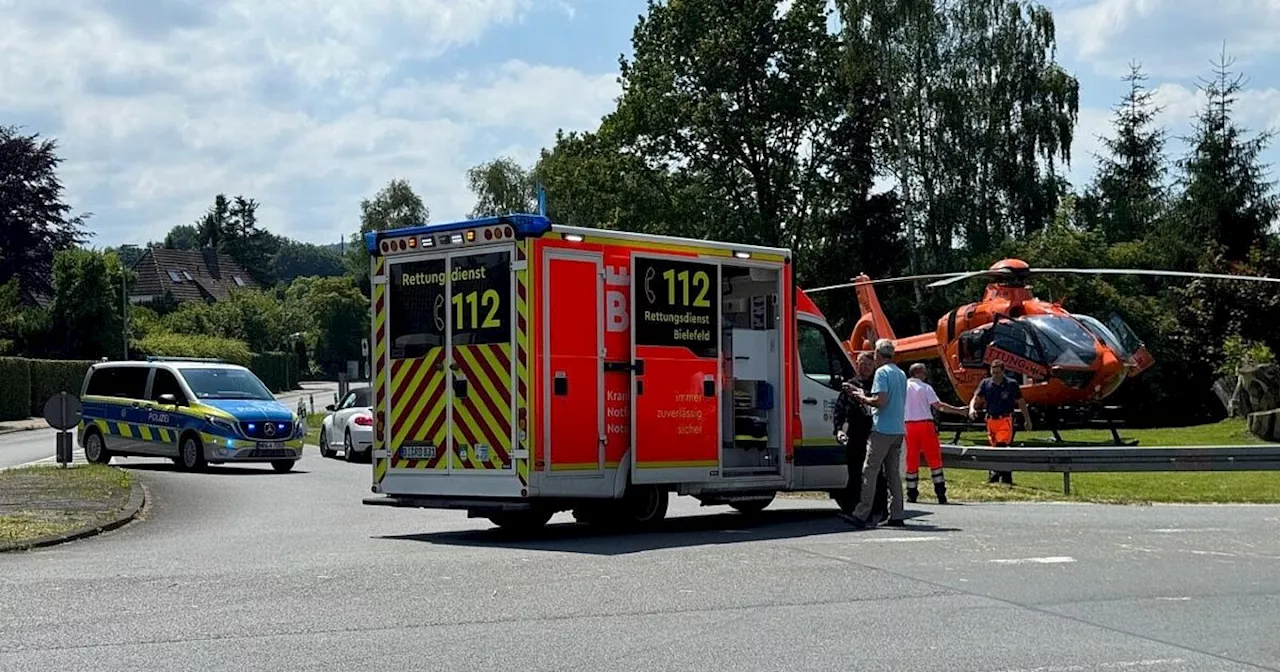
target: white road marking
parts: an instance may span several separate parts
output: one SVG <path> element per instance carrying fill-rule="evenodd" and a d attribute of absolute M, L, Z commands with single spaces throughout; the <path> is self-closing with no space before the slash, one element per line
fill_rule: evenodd
<path fill-rule="evenodd" d="M 1162 601 L 1189 601 L 1193 598 L 1186 596 L 1179 596 L 1177 597 L 1158 597 L 1155 599 Z"/>
<path fill-rule="evenodd" d="M 1150 659 L 1127 661 L 1118 661 L 1087 665 L 1044 666 L 1032 668 L 1020 668 L 1003 670 L 1002 672 L 1086 672 L 1092 670 L 1104 670 L 1129 669 L 1151 667 L 1185 663 L 1185 659 L 1177 658 L 1168 659 Z"/>
<path fill-rule="evenodd" d="M 1225 557 L 1237 557 L 1236 554 L 1224 552 L 1215 551 L 1193 550 L 1188 551 L 1193 554 L 1201 555 L 1205 555 Z"/>
<path fill-rule="evenodd" d="M 868 537 L 862 539 L 858 539 L 855 543 L 873 542 L 877 543 L 884 542 L 892 543 L 893 542 L 917 542 L 940 541 L 941 537 L 886 537 L 882 538 Z"/>
<path fill-rule="evenodd" d="M 1229 532 L 1234 531 L 1228 528 L 1161 528 L 1157 529 L 1149 530 L 1149 532 L 1156 533 L 1192 533 L 1215 532 Z"/>
<path fill-rule="evenodd" d="M 1047 557 L 1019 558 L 1017 559 L 993 559 L 988 562 L 1000 564 L 1054 564 L 1071 563 L 1077 561 L 1073 558 L 1068 556 L 1049 556 Z"/>

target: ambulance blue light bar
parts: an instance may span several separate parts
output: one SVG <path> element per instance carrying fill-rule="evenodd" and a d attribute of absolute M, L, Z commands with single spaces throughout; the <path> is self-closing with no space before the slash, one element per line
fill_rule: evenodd
<path fill-rule="evenodd" d="M 490 242 L 507 238 L 512 240 L 540 236 L 551 230 L 551 222 L 546 216 L 531 214 L 508 214 L 504 215 L 370 232 L 363 235 L 367 250 L 371 255 L 377 256 L 393 251 L 398 252 L 445 247 L 462 246 L 469 243 Z M 384 241 L 395 245 L 383 245 Z"/>

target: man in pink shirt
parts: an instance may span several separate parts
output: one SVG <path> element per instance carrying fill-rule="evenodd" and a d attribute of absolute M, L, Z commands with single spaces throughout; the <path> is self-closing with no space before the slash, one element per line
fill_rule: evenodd
<path fill-rule="evenodd" d="M 933 414 L 935 410 L 966 416 L 969 409 L 941 402 L 932 386 L 927 381 L 928 374 L 925 364 L 917 362 L 911 365 L 907 382 L 905 417 L 906 433 L 905 437 L 907 501 L 913 503 L 918 500 L 919 461 L 922 452 L 931 471 L 935 492 L 939 504 L 947 504 L 945 479 L 941 454 L 941 449 Z"/>

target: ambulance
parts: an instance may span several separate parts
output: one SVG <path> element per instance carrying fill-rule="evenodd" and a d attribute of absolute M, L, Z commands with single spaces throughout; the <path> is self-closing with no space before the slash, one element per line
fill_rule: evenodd
<path fill-rule="evenodd" d="M 646 527 L 664 518 L 673 493 L 751 513 L 765 509 L 779 491 L 825 491 L 848 511 L 846 450 L 836 442 L 831 413 L 842 381 L 854 376 L 849 355 L 813 302 L 794 283 L 790 250 L 555 225 L 543 215 L 515 214 L 367 233 L 364 240 L 371 257 L 371 360 L 374 394 L 373 494 L 365 505 L 465 510 L 502 528 L 539 529 L 557 512 L 570 511 L 579 522 L 623 528 Z"/>

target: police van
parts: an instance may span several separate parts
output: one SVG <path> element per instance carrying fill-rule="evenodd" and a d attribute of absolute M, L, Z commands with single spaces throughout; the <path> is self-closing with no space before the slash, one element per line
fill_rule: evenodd
<path fill-rule="evenodd" d="M 88 462 L 106 464 L 115 456 L 169 457 L 183 470 L 199 471 L 209 464 L 269 462 L 277 472 L 289 472 L 302 454 L 306 426 L 296 413 L 275 398 L 268 388 L 247 368 L 218 360 L 150 357 L 147 361 L 100 362 L 91 366 L 84 380 L 80 396 L 83 409 L 77 437 Z"/>

